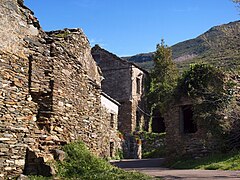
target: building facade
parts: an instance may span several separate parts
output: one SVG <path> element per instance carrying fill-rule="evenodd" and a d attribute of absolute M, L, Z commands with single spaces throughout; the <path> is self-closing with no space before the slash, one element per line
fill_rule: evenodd
<path fill-rule="evenodd" d="M 54 159 L 53 151 L 57 150 L 61 146 L 74 141 L 83 141 L 93 153 L 99 156 L 106 157 L 110 156 L 110 147 L 114 137 L 112 134 L 117 130 L 110 126 L 116 126 L 116 118 L 111 125 L 109 112 L 104 109 L 101 100 L 102 96 L 101 83 L 101 76 L 99 73 L 99 69 L 91 55 L 91 48 L 88 40 L 81 29 L 66 29 L 47 33 L 42 30 L 37 19 L 34 16 L 32 11 L 23 5 L 23 1 L 15 0 L 2 0 L 0 4 L 0 14 L 3 16 L 0 19 L 0 119 L 0 179 L 4 179 L 14 177 L 22 173 L 36 175 L 51 176 L 51 168 L 47 162 L 52 162 Z"/>
<path fill-rule="evenodd" d="M 148 120 L 146 104 L 146 96 L 147 86 L 148 72 L 142 69 L 133 63 L 126 61 L 107 51 L 97 45 L 92 48 L 92 55 L 95 60 L 97 64 L 101 69 L 103 77 L 102 86 L 103 91 L 115 99 L 120 103 L 118 127 L 119 130 L 124 133 L 131 133 L 140 130 L 147 129 Z"/>

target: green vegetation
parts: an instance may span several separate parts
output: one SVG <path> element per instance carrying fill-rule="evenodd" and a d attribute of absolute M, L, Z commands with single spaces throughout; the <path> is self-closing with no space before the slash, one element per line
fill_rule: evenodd
<path fill-rule="evenodd" d="M 53 178 L 39 176 L 29 176 L 30 180 L 51 180 Z"/>
<path fill-rule="evenodd" d="M 142 140 L 142 157 L 145 158 L 158 158 L 165 157 L 166 153 L 165 144 L 165 137 L 166 133 L 153 133 L 142 131 L 144 132 L 139 132 L 139 134 Z"/>
<path fill-rule="evenodd" d="M 57 177 L 61 179 L 70 179 L 93 180 L 117 180 L 121 179 L 132 180 L 136 179 L 137 180 L 146 180 L 151 179 L 151 177 L 135 172 L 127 172 L 121 169 L 115 167 L 110 164 L 106 161 L 95 156 L 91 154 L 84 144 L 84 143 L 80 142 L 76 142 L 67 145 L 63 147 L 63 149 L 67 154 L 67 155 L 66 159 L 62 162 L 57 162 L 56 166 L 57 168 Z M 45 178 L 39 177 L 31 177 L 31 179 L 37 180 L 41 180 Z"/>
<path fill-rule="evenodd" d="M 207 127 L 206 132 L 208 135 L 217 139 L 222 139 L 219 143 L 225 145 L 224 141 L 226 136 L 226 130 L 229 125 L 228 121 L 225 117 L 228 110 L 228 106 L 231 104 L 233 97 L 233 84 L 230 79 L 228 79 L 222 70 L 213 66 L 205 64 L 196 64 L 191 66 L 190 70 L 183 73 L 182 77 L 179 81 L 175 97 L 179 98 L 183 96 L 187 96 L 191 98 L 193 103 L 194 119 L 199 127 Z"/>
<path fill-rule="evenodd" d="M 236 153 L 222 154 L 214 154 L 210 156 L 199 159 L 181 159 L 176 162 L 172 165 L 170 166 L 171 168 L 182 169 L 197 169 L 216 170 L 240 170 L 240 152 L 234 152 Z"/>
<path fill-rule="evenodd" d="M 67 37 L 70 33 L 71 32 L 65 31 L 62 33 L 61 33 L 54 35 L 58 38 L 63 38 Z"/>
<path fill-rule="evenodd" d="M 164 44 L 164 43 L 163 39 L 160 45 L 158 43 L 156 51 L 153 58 L 154 60 L 154 67 L 150 74 L 151 78 L 150 92 L 149 93 L 148 98 L 152 108 L 152 110 L 156 108 L 160 109 L 160 113 L 164 113 L 167 107 L 167 105 L 172 96 L 174 88 L 176 87 L 178 76 L 178 72 L 176 67 L 173 61 L 172 60 L 172 52 L 170 48 Z"/>

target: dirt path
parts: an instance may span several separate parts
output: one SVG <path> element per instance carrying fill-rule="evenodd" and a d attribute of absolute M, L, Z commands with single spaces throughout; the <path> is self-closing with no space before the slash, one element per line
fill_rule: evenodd
<path fill-rule="evenodd" d="M 227 171 L 207 170 L 178 170 L 163 168 L 160 167 L 164 160 L 164 159 L 160 158 L 158 159 L 153 159 L 133 160 L 125 160 L 110 162 L 114 165 L 129 171 L 135 170 L 149 175 L 155 177 L 163 178 L 165 180 L 173 180 L 177 179 L 196 180 L 202 179 L 213 180 L 240 180 L 240 171 Z"/>

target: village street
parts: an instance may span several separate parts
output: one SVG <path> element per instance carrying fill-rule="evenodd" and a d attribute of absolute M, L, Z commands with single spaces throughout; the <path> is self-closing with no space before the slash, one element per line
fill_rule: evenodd
<path fill-rule="evenodd" d="M 206 179 L 213 180 L 224 180 L 228 179 L 235 180 L 239 180 L 240 178 L 240 171 L 230 171 L 208 170 L 178 170 L 165 168 L 161 167 L 161 163 L 162 164 L 164 160 L 163 158 L 159 158 L 157 159 L 141 159 L 143 160 L 135 159 L 125 160 L 110 162 L 113 164 L 128 171 L 132 171 L 133 170 L 141 172 L 157 178 L 161 178 L 165 180 L 183 179 L 190 180 Z"/>

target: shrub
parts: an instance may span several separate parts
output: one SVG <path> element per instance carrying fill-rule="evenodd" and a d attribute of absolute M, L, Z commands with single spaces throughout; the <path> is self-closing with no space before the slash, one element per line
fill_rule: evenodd
<path fill-rule="evenodd" d="M 104 160 L 97 157 L 90 153 L 88 149 L 86 147 L 83 142 L 76 142 L 67 145 L 63 148 L 64 150 L 67 154 L 67 159 L 62 162 L 58 162 L 57 165 L 58 172 L 58 176 L 62 178 L 88 180 L 107 180 L 105 179 L 111 180 L 126 179 L 133 180 L 131 179 L 145 180 L 150 179 L 152 178 L 139 173 L 133 172 L 127 172 L 123 170 L 113 166 L 111 164 Z"/>

